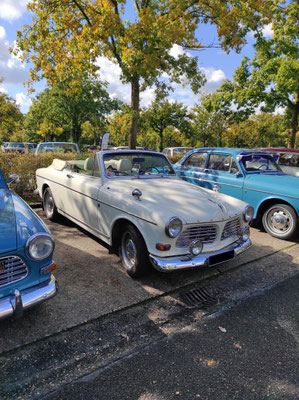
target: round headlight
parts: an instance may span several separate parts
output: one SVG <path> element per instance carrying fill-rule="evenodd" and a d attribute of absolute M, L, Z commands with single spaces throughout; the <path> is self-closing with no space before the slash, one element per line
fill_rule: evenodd
<path fill-rule="evenodd" d="M 245 222 L 249 222 L 253 219 L 254 213 L 254 208 L 252 206 L 248 205 L 247 205 L 244 210 L 243 213 L 243 218 Z"/>
<path fill-rule="evenodd" d="M 203 248 L 203 243 L 199 240 L 195 240 L 191 242 L 189 246 L 190 253 L 194 256 L 198 256 L 201 252 Z"/>
<path fill-rule="evenodd" d="M 26 246 L 26 250 L 29 257 L 35 260 L 39 261 L 45 259 L 51 255 L 51 254 L 54 250 L 54 242 L 52 238 L 49 234 L 35 234 L 28 239 Z"/>
<path fill-rule="evenodd" d="M 165 231 L 168 236 L 172 238 L 175 238 L 181 232 L 182 228 L 183 225 L 181 220 L 179 219 L 180 218 L 174 217 L 170 219 L 165 228 Z"/>

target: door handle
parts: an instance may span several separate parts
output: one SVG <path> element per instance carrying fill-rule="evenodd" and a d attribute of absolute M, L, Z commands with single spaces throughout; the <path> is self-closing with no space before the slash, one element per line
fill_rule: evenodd
<path fill-rule="evenodd" d="M 65 175 L 69 178 L 73 178 L 75 177 L 69 174 Z"/>
<path fill-rule="evenodd" d="M 213 191 L 218 192 L 219 192 L 221 187 L 217 184 L 214 184 L 213 187 Z"/>

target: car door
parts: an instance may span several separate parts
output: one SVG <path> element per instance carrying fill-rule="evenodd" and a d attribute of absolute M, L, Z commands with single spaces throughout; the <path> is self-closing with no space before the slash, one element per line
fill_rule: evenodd
<path fill-rule="evenodd" d="M 202 181 L 202 186 L 212 190 L 226 194 L 237 198 L 242 200 L 243 192 L 244 178 L 243 174 L 239 168 L 236 161 L 233 156 L 228 154 L 222 153 L 211 153 L 208 158 L 206 167 L 201 177 Z"/>
<path fill-rule="evenodd" d="M 205 187 L 205 183 L 202 179 L 207 158 L 207 152 L 195 152 L 197 153 L 192 153 L 176 171 L 179 177 L 184 180 L 190 183 Z"/>
<path fill-rule="evenodd" d="M 96 156 L 94 156 L 73 164 L 71 169 L 68 170 L 66 176 L 66 197 L 65 202 L 68 207 L 64 207 L 64 212 L 68 215 L 87 228 L 91 229 L 98 233 L 99 233 L 99 225 L 98 194 L 101 184 L 101 179 L 99 171 L 98 162 Z"/>

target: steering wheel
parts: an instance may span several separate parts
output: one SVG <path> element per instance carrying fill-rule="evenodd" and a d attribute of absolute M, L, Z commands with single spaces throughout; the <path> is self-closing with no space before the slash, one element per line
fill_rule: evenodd
<path fill-rule="evenodd" d="M 147 167 L 143 172 L 145 173 L 150 170 L 154 169 L 155 170 L 160 174 L 161 173 L 158 168 L 153 166 L 154 167 Z"/>
<path fill-rule="evenodd" d="M 264 164 L 261 165 L 256 169 L 261 170 L 267 170 L 267 166 Z"/>

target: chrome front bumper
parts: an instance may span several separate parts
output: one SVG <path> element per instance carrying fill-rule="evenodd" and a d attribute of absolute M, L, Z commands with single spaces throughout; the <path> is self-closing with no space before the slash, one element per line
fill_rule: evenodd
<path fill-rule="evenodd" d="M 192 257 L 188 255 L 184 256 L 163 258 L 155 256 L 150 254 L 149 256 L 152 264 L 158 271 L 166 272 L 170 272 L 174 270 L 202 267 L 205 266 L 207 267 L 216 265 L 234 258 L 250 247 L 252 244 L 249 238 L 246 242 L 235 242 L 227 247 L 218 251 L 200 254 L 200 255 L 196 257 Z"/>
<path fill-rule="evenodd" d="M 13 295 L 0 300 L 0 319 L 2 319 L 12 315 L 18 317 L 22 316 L 24 310 L 31 307 L 41 303 L 55 296 L 58 290 L 58 286 L 55 278 L 52 274 L 50 280 L 39 285 L 25 290 L 21 292 L 16 288 Z"/>

